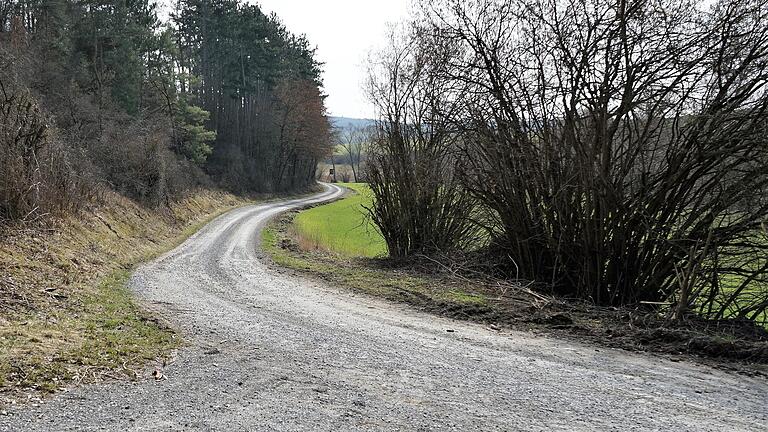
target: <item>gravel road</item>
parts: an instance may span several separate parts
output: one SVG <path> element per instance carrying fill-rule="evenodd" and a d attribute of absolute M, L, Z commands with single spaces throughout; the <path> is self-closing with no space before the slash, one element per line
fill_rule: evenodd
<path fill-rule="evenodd" d="M 441 318 L 354 294 L 267 267 L 257 256 L 258 232 L 267 220 L 284 210 L 335 198 L 343 192 L 337 187 L 328 185 L 325 192 L 309 198 L 239 208 L 219 217 L 175 250 L 137 270 L 130 285 L 146 304 L 179 327 L 190 343 L 164 371 L 167 379 L 109 383 L 71 389 L 36 407 L 15 408 L 0 418 L 0 431 L 112 430 L 117 431 L 171 430 L 262 431 L 276 430 L 404 430 L 413 431 L 444 430 L 531 431 L 568 430 L 765 431 L 768 426 L 768 380 L 735 375 L 696 365 L 542 338 L 518 332 L 495 332 L 478 325 Z"/>

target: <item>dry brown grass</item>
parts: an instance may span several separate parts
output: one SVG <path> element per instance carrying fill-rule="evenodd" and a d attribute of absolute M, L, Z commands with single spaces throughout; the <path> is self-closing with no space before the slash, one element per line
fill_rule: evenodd
<path fill-rule="evenodd" d="M 150 210 L 116 194 L 109 194 L 105 200 L 108 204 L 93 208 L 80 215 L 53 222 L 47 227 L 6 227 L 0 238 L 0 390 L 8 394 L 26 390 L 53 391 L 69 382 L 92 381 L 112 376 L 135 377 L 142 364 L 167 353 L 179 343 L 174 331 L 159 323 L 137 306 L 125 285 L 132 266 L 174 247 L 213 217 L 228 209 L 247 203 L 244 199 L 220 192 L 201 191 L 160 211 Z"/>

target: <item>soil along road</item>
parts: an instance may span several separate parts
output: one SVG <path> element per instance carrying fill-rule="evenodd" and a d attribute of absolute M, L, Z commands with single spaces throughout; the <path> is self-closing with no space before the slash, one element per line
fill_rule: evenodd
<path fill-rule="evenodd" d="M 345 292 L 268 268 L 257 256 L 258 231 L 269 218 L 285 210 L 338 197 L 342 192 L 337 186 L 326 186 L 326 192 L 310 198 L 240 208 L 218 218 L 175 250 L 138 270 L 131 283 L 138 296 L 181 329 L 190 344 L 164 372 L 165 379 L 114 383 L 78 388 L 58 395 L 39 407 L 10 408 L 0 419 L 0 430 L 521 430 L 670 430 L 721 431 L 762 430 L 768 422 L 768 380 L 733 375 L 701 366 L 534 337 L 521 333 L 497 333 L 476 325 L 439 318 Z"/>

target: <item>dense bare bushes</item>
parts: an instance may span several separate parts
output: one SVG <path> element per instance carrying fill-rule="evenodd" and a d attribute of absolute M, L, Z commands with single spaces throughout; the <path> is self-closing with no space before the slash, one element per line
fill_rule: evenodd
<path fill-rule="evenodd" d="M 521 276 L 549 284 L 559 294 L 590 299 L 602 305 L 673 303 L 670 314 L 681 316 L 692 308 L 712 318 L 732 317 L 759 318 L 768 305 L 768 243 L 759 226 L 768 219 L 768 201 L 763 197 L 768 185 L 768 147 L 765 136 L 768 71 L 768 7 L 764 1 L 740 0 L 717 2 L 711 10 L 700 4 L 669 1 L 600 2 L 588 0 L 550 1 L 477 0 L 470 2 L 449 0 L 425 5 L 418 28 L 453 51 L 438 82 L 449 91 L 445 97 L 462 105 L 451 117 L 467 168 L 462 184 L 497 220 L 489 228 L 494 254 Z M 384 115 L 384 128 L 395 123 Z"/>
<path fill-rule="evenodd" d="M 392 32 L 392 48 L 379 54 L 377 62 L 371 65 L 369 90 L 382 115 L 378 137 L 374 136 L 367 157 L 367 178 L 375 198 L 375 204 L 370 210 L 373 221 L 379 226 L 387 244 L 390 256 L 403 257 L 417 253 L 459 250 L 471 240 L 472 226 L 469 216 L 473 210 L 471 199 L 457 181 L 456 135 L 450 132 L 447 117 L 443 110 L 450 112 L 452 102 L 443 98 L 443 90 L 436 79 L 443 63 L 414 39 L 403 38 L 396 32 Z"/>
<path fill-rule="evenodd" d="M 161 121 L 137 120 L 116 110 L 98 109 L 90 99 L 74 92 L 72 99 L 48 98 L 47 111 L 42 108 L 29 83 L 22 79 L 32 70 L 34 63 L 24 56 L 0 51 L 3 62 L 0 80 L 0 183 L 2 219 L 32 221 L 46 215 L 59 216 L 79 209 L 83 204 L 95 202 L 97 191 L 105 186 L 145 203 L 154 205 L 165 204 L 170 196 L 177 197 L 204 181 L 205 177 L 199 169 L 171 151 L 167 128 Z"/>
<path fill-rule="evenodd" d="M 77 207 L 76 197 L 85 193 L 85 188 L 72 173 L 67 156 L 50 125 L 49 119 L 41 110 L 37 100 L 26 87 L 19 83 L 13 57 L 0 53 L 0 128 L 0 185 L 0 220 L 12 220 L 29 221 L 34 220 L 46 214 L 60 214 Z"/>

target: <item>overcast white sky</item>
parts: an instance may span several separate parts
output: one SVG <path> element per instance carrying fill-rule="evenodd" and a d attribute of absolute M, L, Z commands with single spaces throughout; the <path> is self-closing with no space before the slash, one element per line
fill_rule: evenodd
<path fill-rule="evenodd" d="M 365 77 L 364 62 L 370 49 L 383 44 L 388 23 L 398 22 L 407 16 L 409 0 L 248 0 L 260 5 L 265 13 L 275 12 L 291 32 L 298 34 L 306 34 L 311 43 L 317 46 L 319 60 L 325 63 L 324 70 L 324 79 L 325 91 L 328 95 L 327 105 L 331 115 L 358 118 L 373 118 L 373 108 L 366 100 L 361 87 Z"/>

